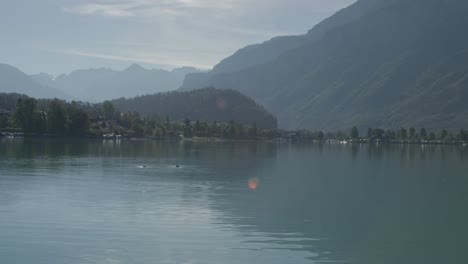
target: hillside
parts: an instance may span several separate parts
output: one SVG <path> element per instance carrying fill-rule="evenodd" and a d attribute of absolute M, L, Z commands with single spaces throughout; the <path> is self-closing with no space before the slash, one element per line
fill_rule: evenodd
<path fill-rule="evenodd" d="M 158 69 L 153 69 L 149 70 L 135 64 L 124 70 L 120 71 L 104 68 L 97 69 L 77 70 L 69 74 L 63 74 L 54 79 L 46 74 L 38 74 L 32 76 L 37 82 L 50 87 L 55 87 L 81 100 L 94 101 L 94 102 L 122 97 L 127 97 L 177 89 L 182 83 L 187 73 L 199 72 L 198 70 L 190 67 L 180 68 L 169 71 Z"/>
<path fill-rule="evenodd" d="M 277 128 L 277 122 L 275 118 L 253 100 L 236 91 L 230 90 L 222 90 L 210 88 L 186 92 L 175 91 L 142 96 L 126 99 L 122 98 L 113 101 L 116 108 L 122 112 L 137 112 L 143 116 L 152 116 L 157 115 L 162 118 L 168 117 L 172 120 L 183 120 L 187 118 L 193 121 L 197 120 L 211 122 L 215 121 L 225 123 L 233 121 L 247 125 L 251 125 L 255 123 L 258 127 L 265 128 Z"/>
<path fill-rule="evenodd" d="M 383 2 L 383 0 L 369 0 L 365 1 L 360 1 L 342 10 L 338 11 L 336 15 L 323 21 L 317 25 L 305 35 L 289 36 L 282 36 L 273 38 L 260 44 L 255 44 L 242 48 L 213 67 L 212 72 L 196 73 L 192 73 L 187 75 L 180 90 L 189 90 L 211 85 L 211 79 L 218 74 L 234 72 L 273 61 L 283 54 L 287 52 L 310 43 L 316 42 L 321 39 L 326 32 L 332 29 L 345 24 L 358 18 L 364 14 L 379 7 L 381 5 L 392 1 Z"/>
<path fill-rule="evenodd" d="M 51 98 L 55 97 L 66 98 L 69 97 L 57 89 L 41 85 L 33 80 L 32 78 L 18 69 L 12 66 L 5 64 L 0 64 L 0 93 L 14 93 L 27 94 L 27 95 L 39 98 Z"/>
<path fill-rule="evenodd" d="M 23 99 L 28 98 L 28 96 L 23 94 L 11 93 L 2 93 L 4 92 L 0 93 L 0 111 L 14 112 L 18 99 Z"/>
<path fill-rule="evenodd" d="M 252 97 L 278 116 L 280 126 L 287 128 L 330 129 L 346 129 L 354 125 L 364 128 L 369 126 L 394 128 L 401 126 L 415 126 L 459 128 L 468 126 L 468 87 L 468 36 L 463 33 L 468 21 L 468 2 L 459 0 L 416 0 L 412 1 L 396 0 L 387 1 L 377 0 L 360 0 L 353 5 L 340 11 L 317 26 L 306 35 L 311 40 L 304 42 L 298 47 L 278 52 L 274 58 L 261 64 L 248 64 L 240 69 L 218 73 L 210 72 L 208 77 L 196 83 L 187 78 L 182 89 L 193 89 L 208 85 L 221 88 L 236 89 Z"/>

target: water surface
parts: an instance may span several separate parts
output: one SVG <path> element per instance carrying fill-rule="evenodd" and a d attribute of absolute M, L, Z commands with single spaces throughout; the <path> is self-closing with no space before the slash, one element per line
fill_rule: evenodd
<path fill-rule="evenodd" d="M 58 141 L 2 139 L 0 146 L 0 263 L 38 264 L 61 263 L 196 263 L 204 264 L 285 263 L 406 263 L 410 264 L 443 263 L 468 263 L 468 149 L 460 146 L 435 146 L 299 145 L 243 142 L 231 143 L 156 142 L 152 141 L 132 142 L 62 140 Z M 258 184 L 257 189 L 251 190 L 248 183 L 253 178 Z"/>

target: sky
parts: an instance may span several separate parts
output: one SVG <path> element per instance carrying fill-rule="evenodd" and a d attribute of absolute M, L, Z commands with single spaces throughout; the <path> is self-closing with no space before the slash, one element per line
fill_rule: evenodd
<path fill-rule="evenodd" d="M 13 0 L 0 0 L 0 63 L 10 64 L 29 74 L 43 72 L 56 75 L 82 69 L 106 67 L 116 69 L 123 69 L 134 63 L 150 68 L 159 68 L 170 69 L 183 66 L 191 66 L 203 69 L 210 69 L 221 60 L 244 46 L 262 42 L 276 36 L 304 34 L 316 24 L 340 9 L 352 4 L 355 0 Z"/>

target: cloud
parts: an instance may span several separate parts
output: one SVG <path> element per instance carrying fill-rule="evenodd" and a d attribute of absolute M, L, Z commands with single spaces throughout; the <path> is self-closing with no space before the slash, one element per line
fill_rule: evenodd
<path fill-rule="evenodd" d="M 190 66 L 196 67 L 200 69 L 210 69 L 213 64 L 205 64 L 182 57 L 178 56 L 174 56 L 166 53 L 162 54 L 150 52 L 138 52 L 130 54 L 125 55 L 115 54 L 107 54 L 92 52 L 85 51 L 73 49 L 68 49 L 57 52 L 62 54 L 76 56 L 93 58 L 127 62 L 132 63 L 144 63 L 156 65 L 161 66 L 165 68 L 170 69 L 179 67 Z"/>
<path fill-rule="evenodd" d="M 5 10 L 35 10 L 26 16 L 20 14 L 0 17 L 4 20 L 4 28 L 10 37 L 4 40 L 18 55 L 23 53 L 18 51 L 25 48 L 17 43 L 27 43 L 32 47 L 45 47 L 54 52 L 32 53 L 29 57 L 42 56 L 44 61 L 50 61 L 50 67 L 37 64 L 36 68 L 57 73 L 81 68 L 107 66 L 113 68 L 128 63 L 160 65 L 170 68 L 188 65 L 203 68 L 209 68 L 244 46 L 265 41 L 272 37 L 280 35 L 303 34 L 319 21 L 341 8 L 346 6 L 356 0 L 52 0 L 32 1 L 6 1 L 15 8 L 5 8 Z M 15 28 L 7 27 L 13 23 Z M 50 30 L 43 31 L 44 26 Z M 49 67 L 54 70 L 42 68 Z"/>
<path fill-rule="evenodd" d="M 64 12 L 86 15 L 99 15 L 116 17 L 141 16 L 151 16 L 164 14 L 175 15 L 184 15 L 188 10 L 199 9 L 230 9 L 235 7 L 235 3 L 240 1 L 238 0 L 94 0 L 84 4 L 82 4 L 62 8 Z"/>
<path fill-rule="evenodd" d="M 117 17 L 128 16 L 134 16 L 133 12 L 128 11 L 126 6 L 124 5 L 116 5 L 94 4 L 86 4 L 84 5 L 77 6 L 71 7 L 67 7 L 63 9 L 66 12 L 85 15 L 98 14 L 106 16 L 113 16 Z"/>

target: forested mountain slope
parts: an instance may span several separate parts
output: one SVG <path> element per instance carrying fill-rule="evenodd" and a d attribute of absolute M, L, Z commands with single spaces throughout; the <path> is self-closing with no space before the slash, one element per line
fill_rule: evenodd
<path fill-rule="evenodd" d="M 345 129 L 355 125 L 362 127 L 374 126 L 385 127 L 413 126 L 440 127 L 468 127 L 468 67 L 468 35 L 464 33 L 468 20 L 468 2 L 460 0 L 408 0 L 361 0 L 326 20 L 307 34 L 314 41 L 307 41 L 300 46 L 281 53 L 274 60 L 229 72 L 212 73 L 207 82 L 198 84 L 230 89 L 236 89 L 252 97 L 278 116 L 280 126 L 288 128 L 333 129 Z M 200 87 L 188 85 L 188 77 L 183 88 L 191 89 Z"/>
<path fill-rule="evenodd" d="M 184 92 L 177 91 L 160 93 L 152 95 L 148 95 L 127 99 L 122 98 L 113 101 L 113 103 L 120 112 L 137 112 L 143 116 L 158 116 L 163 119 L 167 116 L 172 120 L 178 120 L 182 121 L 187 118 L 192 121 L 219 122 L 226 123 L 233 121 L 247 125 L 251 125 L 255 124 L 259 127 L 264 128 L 277 128 L 277 123 L 276 118 L 269 113 L 261 106 L 251 99 L 244 95 L 236 91 L 230 90 L 222 90 L 209 88 Z"/>

